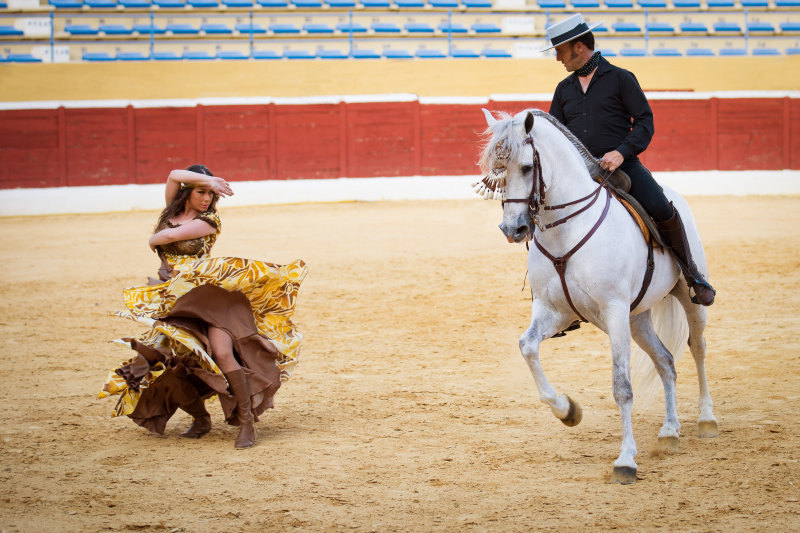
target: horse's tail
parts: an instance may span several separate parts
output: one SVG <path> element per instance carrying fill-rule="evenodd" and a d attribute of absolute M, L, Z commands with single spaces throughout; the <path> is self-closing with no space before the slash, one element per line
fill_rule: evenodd
<path fill-rule="evenodd" d="M 655 331 L 659 338 L 672 355 L 676 366 L 686 347 L 689 335 L 688 324 L 684 309 L 675 297 L 669 294 L 650 309 L 651 320 Z M 642 406 L 647 405 L 662 387 L 660 378 L 648 354 L 636 345 L 632 355 L 632 383 L 637 402 Z"/>

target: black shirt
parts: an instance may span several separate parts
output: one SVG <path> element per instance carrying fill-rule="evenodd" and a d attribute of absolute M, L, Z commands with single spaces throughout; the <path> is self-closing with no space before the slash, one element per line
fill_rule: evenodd
<path fill-rule="evenodd" d="M 644 151 L 649 144 L 654 133 L 653 114 L 648 102 L 634 75 L 628 71 L 613 65 L 602 57 L 584 95 L 578 76 L 574 72 L 560 83 L 556 88 L 549 112 L 578 137 L 596 158 L 614 150 L 619 151 L 626 160 Z"/>

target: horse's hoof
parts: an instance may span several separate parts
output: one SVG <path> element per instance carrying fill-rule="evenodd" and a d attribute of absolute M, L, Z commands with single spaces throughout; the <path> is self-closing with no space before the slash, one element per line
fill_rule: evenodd
<path fill-rule="evenodd" d="M 700 438 L 714 438 L 719 435 L 719 431 L 715 420 L 702 420 L 698 422 L 698 430 Z"/>
<path fill-rule="evenodd" d="M 582 410 L 580 404 L 574 401 L 568 396 L 566 396 L 569 403 L 569 409 L 567 414 L 565 418 L 561 419 L 562 423 L 569 427 L 572 427 L 577 425 L 581 422 L 582 418 Z"/>
<path fill-rule="evenodd" d="M 660 452 L 669 453 L 677 453 L 679 450 L 679 437 L 670 436 L 668 437 L 659 437 L 658 440 L 657 447 Z"/>
<path fill-rule="evenodd" d="M 634 484 L 636 480 L 637 469 L 630 467 L 619 467 L 615 466 L 612 473 L 611 479 L 611 483 L 628 484 Z"/>

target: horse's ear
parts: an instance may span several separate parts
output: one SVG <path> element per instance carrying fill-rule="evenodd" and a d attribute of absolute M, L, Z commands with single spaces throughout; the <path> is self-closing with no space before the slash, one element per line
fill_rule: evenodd
<path fill-rule="evenodd" d="M 490 111 L 484 108 L 482 108 L 482 110 L 486 119 L 487 123 L 488 126 L 492 126 L 493 124 L 497 122 L 497 121 L 492 115 Z"/>
<path fill-rule="evenodd" d="M 534 121 L 534 116 L 529 110 L 526 116 L 524 125 L 525 127 L 525 134 L 529 134 L 532 129 Z"/>

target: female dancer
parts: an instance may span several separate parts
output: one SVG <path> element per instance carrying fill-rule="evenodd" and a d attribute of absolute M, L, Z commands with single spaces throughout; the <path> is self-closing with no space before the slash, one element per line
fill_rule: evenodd
<path fill-rule="evenodd" d="M 254 446 L 256 435 L 254 423 L 265 409 L 273 406 L 273 396 L 281 384 L 289 378 L 296 363 L 302 336 L 291 323 L 298 287 L 308 271 L 302 259 L 285 266 L 238 258 L 213 258 L 207 257 L 222 227 L 215 207 L 218 198 L 233 194 L 229 184 L 202 165 L 192 165 L 186 170 L 173 170 L 167 180 L 165 196 L 167 206 L 161 214 L 149 244 L 162 260 L 158 280 L 150 278 L 149 285 L 123 290 L 127 311 L 114 313 L 147 325 L 150 329 L 137 337 L 120 339 L 138 354 L 112 371 L 99 396 L 121 395 L 112 416 L 126 415 L 149 430 L 163 435 L 166 423 L 179 407 L 195 419 L 182 438 L 200 438 L 211 430 L 211 420 L 204 401 L 217 394 L 228 424 L 241 426 L 234 448 L 248 448 Z"/>

